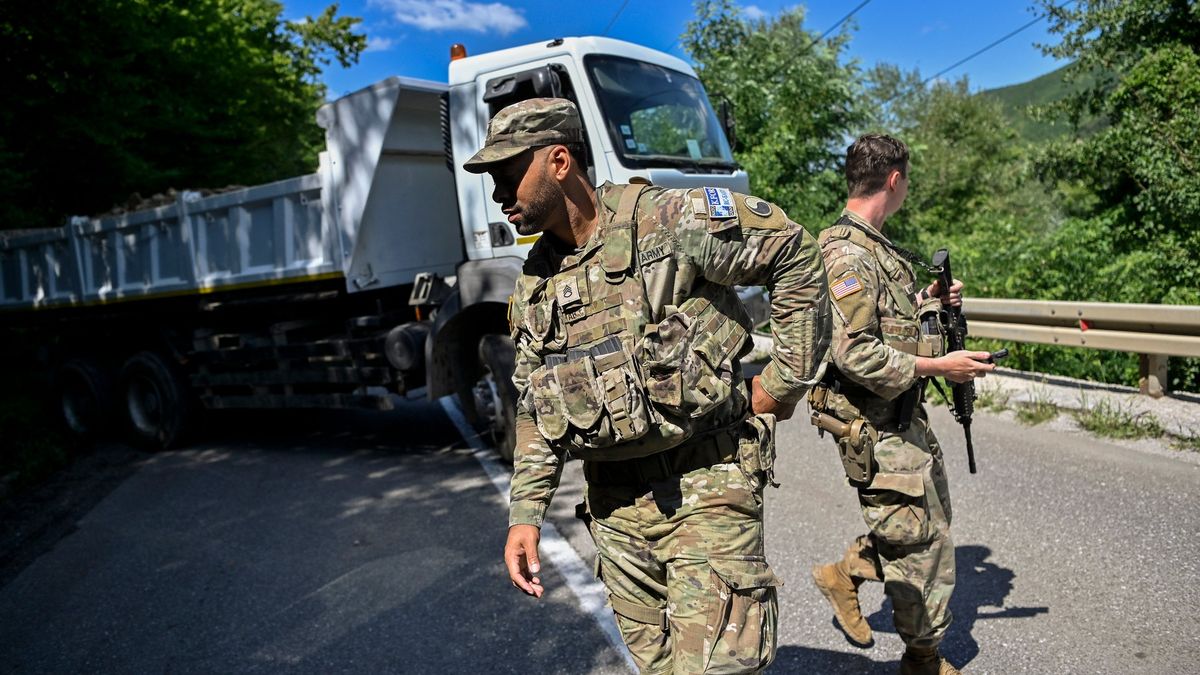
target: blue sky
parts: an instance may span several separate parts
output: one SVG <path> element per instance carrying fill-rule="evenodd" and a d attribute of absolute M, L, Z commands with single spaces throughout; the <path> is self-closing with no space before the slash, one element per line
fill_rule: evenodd
<path fill-rule="evenodd" d="M 346 70 L 332 65 L 324 77 L 333 98 L 394 74 L 445 82 L 450 44 L 463 42 L 472 54 L 565 36 L 605 34 L 672 53 L 688 60 L 677 39 L 693 14 L 692 0 L 596 0 L 587 3 L 560 0 L 342 0 L 341 14 L 364 18 L 360 28 L 369 37 L 369 47 L 358 64 Z M 872 0 L 854 15 L 849 56 L 868 66 L 881 61 L 919 70 L 928 77 L 1034 18 L 1029 0 L 908 0 Z M 947 79 L 968 75 L 973 89 L 992 88 L 1026 81 L 1062 65 L 1041 53 L 1034 43 L 1056 41 L 1041 21 L 1011 39 L 946 74 Z M 862 0 L 813 0 L 807 3 L 806 27 L 824 33 Z M 330 0 L 284 0 L 286 18 L 295 19 L 322 11 Z M 798 3 L 791 1 L 756 0 L 742 3 L 748 16 L 769 16 Z"/>

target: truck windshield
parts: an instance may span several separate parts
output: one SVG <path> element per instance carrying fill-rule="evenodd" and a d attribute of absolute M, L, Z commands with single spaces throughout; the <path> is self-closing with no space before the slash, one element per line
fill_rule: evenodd
<path fill-rule="evenodd" d="M 633 59 L 601 55 L 587 55 L 585 65 L 596 93 L 611 139 L 622 164 L 630 168 L 673 167 L 710 174 L 714 169 L 730 171 L 737 168 L 723 130 L 699 80 L 681 72 Z"/>

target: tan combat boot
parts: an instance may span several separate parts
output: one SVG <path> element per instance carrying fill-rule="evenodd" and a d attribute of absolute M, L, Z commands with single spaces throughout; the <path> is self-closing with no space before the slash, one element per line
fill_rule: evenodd
<path fill-rule="evenodd" d="M 920 648 L 908 647 L 901 660 L 899 671 L 900 675 L 961 675 L 961 672 L 940 655 L 936 647 L 926 648 Z"/>
<path fill-rule="evenodd" d="M 816 586 L 831 604 L 836 621 L 851 641 L 860 646 L 869 646 L 873 643 L 872 632 L 867 622 L 861 614 L 857 592 L 860 581 L 856 583 L 849 575 L 843 560 L 836 563 L 813 567 L 812 576 Z"/>

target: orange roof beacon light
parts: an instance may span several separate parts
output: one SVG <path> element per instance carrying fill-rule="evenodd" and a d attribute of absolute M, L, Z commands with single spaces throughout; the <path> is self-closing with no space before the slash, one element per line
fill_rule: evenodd
<path fill-rule="evenodd" d="M 466 46 L 460 43 L 454 43 L 450 49 L 450 60 L 453 61 L 465 58 L 467 55 Z"/>

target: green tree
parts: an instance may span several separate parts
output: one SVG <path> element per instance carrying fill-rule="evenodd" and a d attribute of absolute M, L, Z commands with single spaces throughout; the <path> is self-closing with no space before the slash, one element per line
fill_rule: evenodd
<path fill-rule="evenodd" d="M 682 43 L 693 59 L 698 73 L 712 99 L 728 98 L 733 105 L 737 123 L 737 160 L 749 171 L 753 193 L 781 205 L 792 218 L 816 231 L 837 215 L 845 196 L 845 184 L 840 169 L 850 134 L 866 119 L 861 103 L 860 73 L 855 62 L 840 59 L 851 37 L 844 31 L 823 42 L 804 27 L 804 7 L 798 6 L 771 17 L 755 21 L 745 19 L 732 0 L 700 0 L 696 7 L 696 18 L 688 24 Z"/>
<path fill-rule="evenodd" d="M 872 114 L 870 129 L 898 136 L 911 147 L 911 191 L 904 208 L 889 220 L 889 234 L 901 240 L 936 246 L 950 238 L 968 235 L 980 228 L 988 228 L 1010 222 L 1045 221 L 1050 215 L 1049 199 L 1040 185 L 1030 181 L 1027 152 L 997 101 L 971 93 L 967 77 L 951 82 L 924 83 L 918 71 L 903 72 L 894 65 L 880 64 L 868 71 L 866 79 Z"/>
<path fill-rule="evenodd" d="M 0 0 L 0 48 L 6 104 L 0 112 L 0 229 L 56 226 L 66 214 L 104 211 L 136 190 L 146 194 L 172 187 L 206 187 L 264 182 L 312 170 L 323 139 L 313 114 L 326 95 L 318 75 L 333 60 L 346 67 L 365 49 L 365 38 L 353 30 L 359 19 L 338 16 L 336 4 L 317 16 L 294 22 L 282 19 L 282 4 L 271 0 L 110 0 L 99 2 L 32 3 Z"/>
<path fill-rule="evenodd" d="M 1112 210 L 1120 211 L 1112 234 L 1120 240 L 1118 250 L 1137 251 L 1164 243 L 1194 255 L 1200 253 L 1200 136 L 1196 131 L 1200 126 L 1200 4 L 1183 0 L 1082 0 L 1071 7 L 1057 7 L 1044 0 L 1043 5 L 1052 18 L 1051 30 L 1061 36 L 1060 43 L 1042 47 L 1049 55 L 1076 60 L 1078 66 L 1072 73 L 1100 73 L 1095 82 L 1052 109 L 1076 123 L 1086 114 L 1098 115 L 1107 125 L 1092 135 L 1078 135 L 1051 145 L 1041 157 L 1040 170 L 1047 180 L 1080 182 L 1097 197 L 1090 210 L 1093 216 Z M 1200 278 L 1193 273 L 1187 280 L 1193 289 L 1200 284 Z"/>
<path fill-rule="evenodd" d="M 1050 184 L 1067 185 L 1080 199 L 1071 209 L 1080 222 L 1067 224 L 1103 246 L 1088 249 L 1074 242 L 1081 255 L 1094 262 L 1090 270 L 1103 280 L 1087 299 L 1134 302 L 1200 304 L 1200 133 L 1200 10 L 1200 4 L 1186 0 L 1081 0 L 1069 7 L 1038 0 L 1051 17 L 1051 29 L 1061 41 L 1042 47 L 1048 54 L 1077 61 L 1073 74 L 1095 73 L 1096 79 L 1059 105 L 1043 111 L 1044 115 L 1060 115 L 1077 126 L 1090 114 L 1105 122 L 1094 134 L 1083 131 L 1048 146 L 1038 158 L 1039 173 Z M 1200 360 L 1171 360 L 1171 387 L 1200 391 Z"/>

